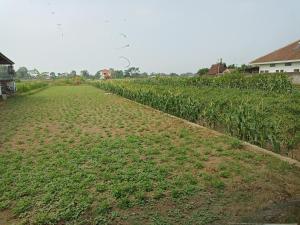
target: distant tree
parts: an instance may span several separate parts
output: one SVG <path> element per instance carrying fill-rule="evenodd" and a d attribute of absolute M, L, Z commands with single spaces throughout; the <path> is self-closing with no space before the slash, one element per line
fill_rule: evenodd
<path fill-rule="evenodd" d="M 35 77 L 38 78 L 40 74 L 40 72 L 35 68 L 31 71 L 32 75 L 33 73 Z"/>
<path fill-rule="evenodd" d="M 56 76 L 55 72 L 50 72 L 50 77 L 51 79 L 55 79 L 56 77 Z"/>
<path fill-rule="evenodd" d="M 174 73 L 170 73 L 169 77 L 170 76 L 173 77 L 180 76 L 178 74 Z"/>
<path fill-rule="evenodd" d="M 124 76 L 124 72 L 121 70 L 115 70 L 111 69 L 112 78 L 117 79 L 123 78 Z"/>
<path fill-rule="evenodd" d="M 198 70 L 197 75 L 201 76 L 207 74 L 209 70 L 208 68 L 202 68 Z"/>
<path fill-rule="evenodd" d="M 69 77 L 70 76 L 69 73 L 65 72 L 64 72 L 59 75 L 62 77 Z"/>
<path fill-rule="evenodd" d="M 68 74 L 72 77 L 75 77 L 77 75 L 75 70 L 72 70 L 70 74 Z"/>
<path fill-rule="evenodd" d="M 188 72 L 180 74 L 180 76 L 190 77 L 194 76 L 194 74 L 190 72 Z"/>
<path fill-rule="evenodd" d="M 49 78 L 49 73 L 47 72 L 41 72 L 43 73 L 38 73 L 37 77 L 35 78 L 40 79 L 45 79 Z"/>
<path fill-rule="evenodd" d="M 238 72 L 243 73 L 245 73 L 248 68 L 251 68 L 251 66 L 244 64 L 241 65 L 241 66 L 237 68 Z"/>
<path fill-rule="evenodd" d="M 235 69 L 236 68 L 235 64 L 231 64 L 233 65 L 228 65 L 228 67 L 226 68 L 231 69 Z"/>
<path fill-rule="evenodd" d="M 137 67 L 132 67 L 128 68 L 128 69 L 124 71 L 124 76 L 127 77 L 138 77 L 140 74 L 140 69 Z"/>
<path fill-rule="evenodd" d="M 29 72 L 28 74 L 28 69 L 25 67 L 20 67 L 16 72 L 16 77 L 19 79 L 29 79 L 30 77 Z"/>
<path fill-rule="evenodd" d="M 149 76 L 148 73 L 144 72 L 145 73 L 141 73 L 140 76 L 143 77 L 148 77 Z"/>
<path fill-rule="evenodd" d="M 96 79 L 100 79 L 101 77 L 101 70 L 99 71 L 97 71 L 94 77 Z"/>
<path fill-rule="evenodd" d="M 88 71 L 86 70 L 82 70 L 80 73 L 81 76 L 85 78 L 89 78 L 90 75 Z"/>

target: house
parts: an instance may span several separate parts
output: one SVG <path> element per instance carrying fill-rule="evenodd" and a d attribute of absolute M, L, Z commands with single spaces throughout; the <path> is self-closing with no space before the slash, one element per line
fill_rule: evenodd
<path fill-rule="evenodd" d="M 299 73 L 300 69 L 300 40 L 297 41 L 292 43 L 284 47 L 274 51 L 266 55 L 256 59 L 250 63 L 251 65 L 260 67 L 259 68 L 259 73 L 276 73 L 280 72 L 293 73 Z"/>
<path fill-rule="evenodd" d="M 219 63 L 215 64 L 214 63 L 211 67 L 208 72 L 208 75 L 216 75 L 223 74 L 223 73 L 227 68 L 225 63 L 222 63 L 222 61 Z"/>
<path fill-rule="evenodd" d="M 8 95 L 15 93 L 16 91 L 15 78 L 14 80 L 15 72 L 13 66 L 14 62 L 9 59 L 4 55 L 0 52 L 0 96 L 2 96 L 2 98 L 5 98 L 7 94 Z"/>
<path fill-rule="evenodd" d="M 111 79 L 112 78 L 111 71 L 108 69 L 105 69 L 101 70 L 101 75 L 102 79 Z"/>

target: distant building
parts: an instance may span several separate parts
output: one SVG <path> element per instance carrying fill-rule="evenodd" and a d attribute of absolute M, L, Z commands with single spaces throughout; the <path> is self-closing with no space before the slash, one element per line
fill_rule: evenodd
<path fill-rule="evenodd" d="M 0 97 L 1 95 L 4 99 L 4 96 L 9 95 L 15 93 L 16 89 L 15 80 L 14 78 L 15 74 L 14 67 L 13 69 L 14 62 L 9 59 L 4 55 L 1 52 L 0 55 Z"/>
<path fill-rule="evenodd" d="M 222 63 L 222 61 L 219 63 L 215 64 L 214 63 L 211 67 L 208 72 L 208 75 L 216 75 L 223 74 L 224 72 L 227 68 L 225 63 Z"/>
<path fill-rule="evenodd" d="M 105 69 L 101 70 L 101 75 L 102 79 L 111 79 L 112 78 L 111 71 L 108 69 Z"/>
<path fill-rule="evenodd" d="M 256 59 L 250 63 L 251 65 L 260 67 L 259 68 L 259 73 L 276 73 L 280 72 L 295 73 L 299 73 L 300 69 L 300 40 L 297 41 L 292 43 L 284 47 L 277 50 L 266 55 Z"/>

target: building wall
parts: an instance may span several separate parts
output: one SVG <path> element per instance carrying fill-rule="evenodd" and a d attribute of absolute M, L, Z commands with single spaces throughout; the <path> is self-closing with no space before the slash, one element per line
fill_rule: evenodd
<path fill-rule="evenodd" d="M 293 65 L 289 66 L 285 66 L 285 63 L 275 63 L 275 67 L 271 67 L 270 65 L 272 64 L 268 64 L 258 65 L 259 66 L 259 70 L 260 74 L 262 72 L 268 71 L 268 73 L 271 73 L 282 72 L 283 69 L 283 72 L 287 72 L 290 73 L 295 72 L 295 69 L 299 69 L 300 71 L 300 62 L 293 62 L 291 64 Z"/>
<path fill-rule="evenodd" d="M 1 81 L 0 84 L 0 96 L 1 96 L 6 88 L 10 88 L 9 89 L 11 93 L 15 93 L 17 91 L 16 89 L 16 85 L 15 81 Z"/>

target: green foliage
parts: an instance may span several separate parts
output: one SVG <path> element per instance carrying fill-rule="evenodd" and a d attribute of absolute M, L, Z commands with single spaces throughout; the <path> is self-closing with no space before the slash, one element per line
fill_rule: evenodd
<path fill-rule="evenodd" d="M 19 200 L 13 210 L 14 213 L 18 215 L 27 211 L 32 207 L 32 199 L 30 198 L 23 198 Z"/>
<path fill-rule="evenodd" d="M 128 69 L 124 71 L 124 76 L 127 77 L 139 77 L 140 75 L 140 69 L 137 67 L 132 67 L 128 68 Z"/>
<path fill-rule="evenodd" d="M 20 67 L 16 72 L 16 77 L 19 79 L 29 79 L 30 77 L 29 72 L 28 74 L 28 69 L 25 67 Z"/>
<path fill-rule="evenodd" d="M 293 88 L 292 84 L 287 75 L 281 74 L 272 74 L 274 75 L 266 74 L 259 74 L 251 76 L 247 76 L 239 73 L 234 73 L 216 77 L 208 77 L 210 76 L 202 77 L 182 78 L 158 77 L 154 79 L 147 79 L 135 81 L 144 84 L 169 85 L 178 87 L 179 86 L 193 86 L 201 88 L 202 87 L 230 88 L 242 89 L 251 90 L 261 90 L 267 92 L 283 93 L 292 92 Z"/>
<path fill-rule="evenodd" d="M 49 84 L 49 82 L 41 81 L 24 81 L 22 82 L 18 82 L 16 83 L 17 87 L 17 93 L 24 93 L 32 91 L 36 89 L 39 89 L 47 87 Z"/>
<path fill-rule="evenodd" d="M 127 98 L 193 122 L 199 122 L 207 126 L 218 129 L 238 138 L 263 147 L 270 147 L 277 152 L 286 151 L 290 150 L 300 142 L 298 137 L 300 123 L 299 116 L 300 110 L 299 93 L 292 91 L 292 85 L 285 75 L 280 75 L 260 75 L 252 77 L 244 77 L 240 75 L 229 75 L 216 78 L 164 78 L 127 80 L 104 82 L 95 82 L 93 85 Z M 240 148 L 241 143 L 234 143 L 234 148 Z M 185 135 L 183 132 L 180 136 Z"/>
<path fill-rule="evenodd" d="M 66 85 L 80 85 L 85 83 L 86 81 L 84 77 L 82 76 L 73 76 L 75 77 L 63 78 L 57 79 L 53 81 L 52 82 L 53 85 L 63 86 Z"/>
<path fill-rule="evenodd" d="M 110 212 L 112 208 L 108 201 L 106 200 L 104 200 L 100 203 L 99 204 L 96 210 L 97 214 L 106 214 Z"/>
<path fill-rule="evenodd" d="M 202 76 L 202 75 L 206 75 L 208 73 L 209 69 L 207 68 L 202 68 L 198 70 L 197 75 Z"/>
<path fill-rule="evenodd" d="M 87 70 L 83 70 L 80 72 L 80 76 L 84 77 L 85 78 L 89 78 L 90 75 L 88 71 Z"/>
<path fill-rule="evenodd" d="M 230 144 L 230 147 L 234 149 L 238 149 L 242 148 L 243 145 L 241 141 L 237 139 L 233 139 Z"/>

